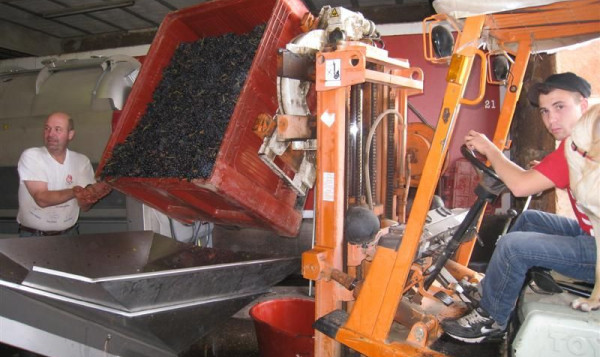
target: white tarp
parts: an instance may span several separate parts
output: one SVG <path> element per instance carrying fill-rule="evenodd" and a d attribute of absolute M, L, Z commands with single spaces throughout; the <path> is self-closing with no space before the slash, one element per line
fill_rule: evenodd
<path fill-rule="evenodd" d="M 570 0 L 523 0 L 519 1 L 503 0 L 488 1 L 474 0 L 434 0 L 432 4 L 436 12 L 440 14 L 446 14 L 456 19 L 479 15 L 494 13 L 530 7 L 547 5 L 553 3 Z M 553 53 L 563 49 L 572 48 L 585 44 L 590 41 L 597 40 L 600 36 L 600 30 L 599 33 L 568 37 L 559 37 L 552 39 L 534 40 L 532 44 L 532 53 Z M 516 43 L 504 45 L 516 51 Z M 487 46 L 493 47 L 492 43 Z"/>
<path fill-rule="evenodd" d="M 545 5 L 561 1 L 553 0 L 523 0 L 519 1 L 505 0 L 486 1 L 476 0 L 435 0 L 432 5 L 437 13 L 450 15 L 455 18 L 461 18 L 478 15 L 500 12 L 522 8 Z"/>

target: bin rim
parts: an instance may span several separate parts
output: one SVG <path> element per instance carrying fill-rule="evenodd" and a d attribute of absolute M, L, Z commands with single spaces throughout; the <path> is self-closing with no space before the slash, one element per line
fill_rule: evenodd
<path fill-rule="evenodd" d="M 315 303 L 315 300 L 310 298 L 294 297 L 288 297 L 284 298 L 275 298 L 259 302 L 255 304 L 250 308 L 249 313 L 254 322 L 262 324 L 270 327 L 274 326 L 263 319 L 256 317 L 255 309 L 271 304 L 278 302 L 289 302 L 300 301 L 304 302 Z M 282 329 L 277 329 L 279 332 L 292 337 L 314 337 L 314 334 L 308 335 L 297 333 L 292 333 L 286 330 Z"/>

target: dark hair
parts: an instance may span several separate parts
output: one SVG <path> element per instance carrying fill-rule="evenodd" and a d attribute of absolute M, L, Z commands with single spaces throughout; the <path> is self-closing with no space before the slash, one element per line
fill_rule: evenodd
<path fill-rule="evenodd" d="M 527 94 L 530 103 L 537 108 L 539 105 L 539 98 L 540 94 L 548 94 L 556 89 L 561 89 L 575 93 L 578 96 L 574 98 L 579 101 L 583 98 L 588 98 L 591 94 L 591 86 L 589 82 L 573 73 L 569 72 L 554 74 L 550 76 L 543 82 L 539 82 L 531 85 Z"/>

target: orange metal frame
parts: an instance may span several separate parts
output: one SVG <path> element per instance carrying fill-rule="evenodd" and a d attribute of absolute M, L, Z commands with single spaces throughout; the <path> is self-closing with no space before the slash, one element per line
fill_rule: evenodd
<path fill-rule="evenodd" d="M 389 341 L 388 336 L 403 294 L 418 274 L 407 280 L 411 269 L 416 272 L 413 262 L 433 195 L 441 173 L 443 163 L 461 105 L 476 104 L 481 95 L 474 99 L 463 98 L 475 56 L 482 56 L 479 46 L 481 35 L 485 31 L 515 57 L 507 84 L 507 91 L 492 142 L 504 150 L 513 114 L 521 91 L 523 79 L 529 58 L 536 41 L 574 35 L 598 34 L 600 19 L 600 2 L 592 0 L 564 2 L 522 10 L 470 17 L 466 19 L 449 65 L 445 95 L 431 147 L 423 168 L 424 174 L 420 182 L 400 247 L 396 250 L 384 247 L 378 247 L 359 294 L 353 304 L 347 320 L 338 330 L 334 340 L 318 332 L 315 341 L 315 356 L 339 356 L 341 348 L 337 341 L 367 356 L 443 356 L 428 348 L 428 344 L 439 334 L 437 322 L 426 315 L 404 319 L 410 322 L 408 339 L 401 341 Z M 303 254 L 303 273 L 305 277 L 316 281 L 316 318 L 342 307 L 342 302 L 353 300 L 352 294 L 330 278 L 332 269 L 344 271 L 343 261 L 345 249 L 343 237 L 344 216 L 346 201 L 344 186 L 345 167 L 344 162 L 346 100 L 350 85 L 367 82 L 384 84 L 398 91 L 396 104 L 406 106 L 406 96 L 422 91 L 422 73 L 400 61 L 389 59 L 384 51 L 362 44 L 349 44 L 334 51 L 317 54 L 316 69 L 317 111 L 317 165 L 316 248 Z M 455 257 L 457 271 L 468 263 L 474 245 L 472 241 L 462 245 Z M 386 70 L 382 72 L 367 70 L 365 64 L 369 61 L 384 65 Z"/>
<path fill-rule="evenodd" d="M 387 58 L 387 51 L 358 43 L 351 43 L 334 52 L 318 53 L 316 61 L 317 119 L 317 162 L 318 172 L 316 190 L 317 197 L 316 216 L 316 246 L 310 251 L 303 253 L 303 276 L 316 281 L 316 316 L 321 316 L 333 310 L 341 308 L 342 301 L 348 301 L 353 298 L 341 285 L 329 279 L 332 269 L 343 270 L 343 225 L 345 209 L 345 150 L 346 100 L 351 85 L 361 83 L 369 82 L 404 88 L 405 95 L 421 92 L 423 87 L 423 75 L 420 69 L 410 68 L 407 62 Z M 339 355 L 339 344 L 322 334 L 317 332 L 315 340 L 317 355 L 328 356 Z M 376 63 L 384 66 L 384 73 L 366 69 L 367 63 Z"/>

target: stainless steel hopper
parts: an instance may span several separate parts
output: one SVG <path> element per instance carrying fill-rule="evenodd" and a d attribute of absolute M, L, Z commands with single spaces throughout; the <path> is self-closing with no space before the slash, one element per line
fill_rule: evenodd
<path fill-rule="evenodd" d="M 291 273 L 300 269 L 300 257 L 267 257 L 259 254 L 243 253 L 191 246 L 151 232 L 125 232 L 127 233 L 35 238 L 12 238 L 0 240 L 0 321 L 4 324 L 17 323 L 19 328 L 32 329 L 57 336 L 95 351 L 117 355 L 177 355 L 213 328 Z M 0 341 L 19 346 L 19 341 L 5 341 L 7 334 L 2 333 Z M 51 351 L 37 351 L 46 354 Z"/>

